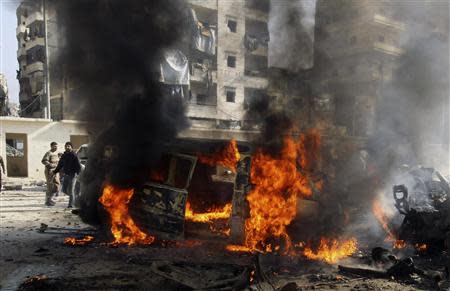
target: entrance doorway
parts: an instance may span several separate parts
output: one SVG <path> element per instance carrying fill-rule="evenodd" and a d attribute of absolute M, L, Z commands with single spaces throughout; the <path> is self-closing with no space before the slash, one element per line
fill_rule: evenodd
<path fill-rule="evenodd" d="M 7 169 L 7 173 L 9 177 L 28 177 L 28 168 L 27 157 L 28 153 L 27 142 L 27 134 L 11 133 L 5 133 L 6 141 L 6 155 Z"/>

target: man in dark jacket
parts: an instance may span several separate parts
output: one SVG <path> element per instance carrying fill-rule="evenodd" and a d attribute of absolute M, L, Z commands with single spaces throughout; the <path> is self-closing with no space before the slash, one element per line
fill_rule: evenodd
<path fill-rule="evenodd" d="M 80 173 L 81 169 L 81 165 L 79 160 L 76 154 L 73 150 L 73 145 L 69 142 L 65 142 L 65 151 L 61 157 L 55 170 L 54 169 L 54 173 L 58 173 L 61 169 L 64 173 L 64 183 L 68 186 L 63 188 L 67 189 L 69 200 L 68 208 L 74 207 L 75 201 L 75 190 L 76 176 Z"/>
<path fill-rule="evenodd" d="M 0 173 L 0 192 L 1 194 L 2 184 L 2 173 L 5 174 L 5 168 L 3 159 L 0 155 L 0 164 L 1 168 Z"/>

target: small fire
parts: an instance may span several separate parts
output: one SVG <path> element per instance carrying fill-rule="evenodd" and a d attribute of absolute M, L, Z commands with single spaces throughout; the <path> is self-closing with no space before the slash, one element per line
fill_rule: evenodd
<path fill-rule="evenodd" d="M 64 244 L 69 245 L 84 245 L 88 244 L 94 240 L 94 237 L 88 235 L 80 239 L 78 239 L 73 237 L 69 237 L 64 239 Z"/>
<path fill-rule="evenodd" d="M 112 185 L 106 185 L 103 190 L 103 195 L 99 198 L 99 202 L 105 207 L 110 216 L 111 222 L 111 232 L 115 239 L 111 244 L 124 244 L 128 245 L 141 244 L 151 244 L 155 239 L 154 237 L 145 233 L 138 228 L 131 217 L 128 211 L 128 204 L 134 193 L 134 189 L 121 189 Z"/>
<path fill-rule="evenodd" d="M 419 243 L 415 244 L 415 249 L 420 252 L 424 252 L 427 251 L 427 244 L 423 243 Z"/>
<path fill-rule="evenodd" d="M 372 211 L 374 215 L 377 219 L 380 224 L 387 234 L 386 241 L 395 241 L 396 237 L 394 233 L 390 228 L 388 224 L 388 218 L 384 212 L 381 204 L 378 200 L 374 200 L 373 204 L 372 205 Z"/>
<path fill-rule="evenodd" d="M 190 203 L 188 201 L 186 205 L 185 219 L 193 222 L 208 223 L 210 228 L 211 232 L 221 234 L 226 236 L 230 235 L 231 230 L 229 226 L 223 227 L 219 227 L 214 224 L 218 220 L 223 220 L 228 219 L 231 215 L 232 206 L 230 202 L 222 207 L 217 207 L 209 209 L 206 213 L 195 213 L 191 207 Z"/>
<path fill-rule="evenodd" d="M 240 154 L 238 149 L 236 140 L 232 139 L 228 145 L 222 149 L 223 150 L 213 155 L 209 155 L 199 154 L 198 156 L 199 162 L 205 164 L 212 166 L 220 165 L 229 169 L 233 172 L 236 172 L 236 165 L 238 161 L 239 163 L 240 158 Z"/>
<path fill-rule="evenodd" d="M 296 216 L 297 208 L 297 198 L 310 196 L 313 192 L 311 180 L 308 176 L 309 171 L 315 161 L 311 160 L 316 158 L 319 147 L 319 139 L 316 133 L 306 135 L 302 135 L 298 141 L 290 137 L 285 138 L 283 148 L 279 156 L 275 157 L 261 150 L 257 151 L 252 159 L 251 180 L 254 186 L 247 198 L 250 208 L 250 216 L 245 223 L 246 236 L 244 245 L 249 249 L 270 252 L 274 249 L 266 241 L 271 238 L 281 238 L 285 243 L 286 252 L 293 246 L 286 229 Z M 320 187 L 320 183 L 316 183 L 316 187 Z"/>
<path fill-rule="evenodd" d="M 226 250 L 234 252 L 252 252 L 252 249 L 249 248 L 245 246 L 239 245 L 227 245 L 226 248 Z"/>
<path fill-rule="evenodd" d="M 395 240 L 393 247 L 395 249 L 401 249 L 405 248 L 407 244 L 406 243 L 404 240 Z"/>
<path fill-rule="evenodd" d="M 218 207 L 210 209 L 207 212 L 203 213 L 195 213 L 191 207 L 190 203 L 188 201 L 186 205 L 185 219 L 190 221 L 207 223 L 212 222 L 215 220 L 223 219 L 227 219 L 230 217 L 231 213 L 232 206 L 231 203 L 229 203 L 222 207 Z"/>
<path fill-rule="evenodd" d="M 309 247 L 305 247 L 303 253 L 307 258 L 315 260 L 321 260 L 331 264 L 338 262 L 341 259 L 349 256 L 353 254 L 357 249 L 357 240 L 354 238 L 344 241 L 340 241 L 333 239 L 321 238 L 318 250 L 314 251 Z"/>

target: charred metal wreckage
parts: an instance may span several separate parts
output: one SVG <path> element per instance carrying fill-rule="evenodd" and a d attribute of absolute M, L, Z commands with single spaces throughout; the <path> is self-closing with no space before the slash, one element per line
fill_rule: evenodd
<path fill-rule="evenodd" d="M 450 237 L 450 184 L 439 172 L 432 168 L 418 168 L 408 172 L 410 182 L 410 189 L 403 184 L 394 186 L 393 191 L 395 206 L 404 217 L 403 221 L 398 231 L 398 239 L 406 241 L 412 244 L 423 243 L 441 248 L 445 246 L 449 247 Z"/>
<path fill-rule="evenodd" d="M 249 182 L 251 158 L 251 147 L 244 143 L 237 143 L 240 159 L 236 165 L 236 170 L 232 171 L 224 166 L 212 166 L 200 162 L 198 157 L 199 153 L 214 153 L 226 146 L 227 142 L 203 140 L 194 140 L 181 139 L 167 146 L 167 150 L 160 160 L 158 167 L 149 177 L 147 182 L 135 188 L 134 194 L 129 204 L 129 212 L 142 230 L 157 235 L 160 239 L 177 240 L 186 238 L 186 227 L 191 234 L 197 235 L 196 231 L 201 227 L 189 227 L 185 217 L 188 201 L 197 198 L 200 202 L 209 201 L 216 204 L 231 203 L 231 216 L 227 220 L 230 242 L 240 243 L 244 238 L 244 225 L 247 213 L 246 195 L 250 189 Z M 107 146 L 104 150 L 104 158 L 108 160 L 114 159 L 114 148 Z M 86 200 L 81 193 L 81 200 Z"/>

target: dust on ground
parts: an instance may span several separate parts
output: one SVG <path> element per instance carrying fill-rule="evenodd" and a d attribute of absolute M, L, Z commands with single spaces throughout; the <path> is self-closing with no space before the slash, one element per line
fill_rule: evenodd
<path fill-rule="evenodd" d="M 212 245 L 202 245 L 196 248 L 183 245 L 175 247 L 152 246 L 146 247 L 113 247 L 98 243 L 85 246 L 68 246 L 63 244 L 64 238 L 71 236 L 80 237 L 89 234 L 96 236 L 96 229 L 81 222 L 77 215 L 72 214 L 71 209 L 67 209 L 68 197 L 64 195 L 57 197 L 55 207 L 44 206 L 45 187 L 35 185 L 24 185 L 21 190 L 7 190 L 0 193 L 0 290 L 164 290 L 193 290 L 192 286 L 202 286 L 194 284 L 206 283 L 209 275 L 213 280 L 224 280 L 217 277 L 217 270 L 234 267 L 244 269 L 251 266 L 254 258 L 250 254 L 229 253 Z M 278 290 L 284 286 L 284 290 L 430 290 L 430 284 L 413 282 L 402 282 L 386 279 L 371 279 L 347 276 L 338 273 L 337 267 L 315 262 L 297 261 L 295 271 L 280 268 L 276 258 L 262 256 L 261 261 L 262 270 L 265 274 L 266 282 L 254 283 L 246 287 L 236 287 L 235 290 Z M 177 276 L 160 270 L 171 269 L 176 270 L 185 270 Z M 155 264 L 165 268 L 155 270 Z M 216 267 L 216 275 L 210 271 Z M 219 287 L 213 290 L 229 290 Z M 440 285 L 447 291 L 446 285 Z"/>

